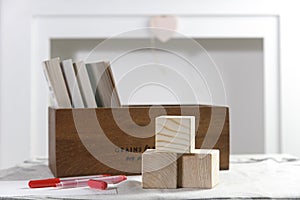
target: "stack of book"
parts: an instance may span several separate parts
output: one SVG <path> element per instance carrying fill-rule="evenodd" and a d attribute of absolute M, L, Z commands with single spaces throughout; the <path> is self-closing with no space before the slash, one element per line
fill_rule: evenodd
<path fill-rule="evenodd" d="M 47 60 L 43 62 L 44 73 L 46 77 L 51 95 L 51 98 L 53 102 L 53 106 L 59 108 L 85 108 L 108 107 L 119 107 L 121 106 L 117 90 L 116 89 L 112 71 L 109 62 L 104 62 L 104 61 L 93 63 L 85 63 L 82 61 L 73 63 L 71 59 L 62 61 L 58 58 L 52 58 L 54 59 Z"/>

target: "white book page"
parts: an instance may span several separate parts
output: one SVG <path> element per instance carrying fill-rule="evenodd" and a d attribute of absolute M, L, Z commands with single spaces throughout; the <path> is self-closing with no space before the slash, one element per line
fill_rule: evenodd
<path fill-rule="evenodd" d="M 70 59 L 62 61 L 62 67 L 68 88 L 70 95 L 73 107 L 76 108 L 84 108 L 84 104 L 83 101 L 79 87 L 74 70 L 72 61 L 73 60 Z"/>

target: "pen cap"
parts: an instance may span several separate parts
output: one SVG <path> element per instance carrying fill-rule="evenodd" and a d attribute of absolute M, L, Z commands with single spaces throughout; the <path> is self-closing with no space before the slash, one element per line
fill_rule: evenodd
<path fill-rule="evenodd" d="M 50 187 L 56 187 L 56 184 L 60 182 L 60 179 L 58 178 L 50 178 L 52 179 L 37 180 L 33 180 L 29 181 L 28 186 L 31 188 L 35 188 Z"/>
<path fill-rule="evenodd" d="M 97 189 L 105 190 L 107 187 L 107 183 L 105 181 L 97 180 L 89 180 L 88 183 L 88 185 L 90 188 Z"/>

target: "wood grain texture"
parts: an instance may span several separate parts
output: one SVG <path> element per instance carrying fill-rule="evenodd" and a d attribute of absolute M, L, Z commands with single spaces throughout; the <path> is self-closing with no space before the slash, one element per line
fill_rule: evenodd
<path fill-rule="evenodd" d="M 169 152 L 186 153 L 191 153 L 195 148 L 195 116 L 161 116 L 156 118 L 155 135 L 155 144 L 156 150 Z"/>
<path fill-rule="evenodd" d="M 152 149 L 147 149 L 142 155 L 142 187 L 145 188 L 169 189 L 177 188 L 177 153 L 166 152 L 162 152 Z"/>
<path fill-rule="evenodd" d="M 189 154 L 183 154 L 178 160 L 178 187 L 191 188 L 204 188 L 208 189 L 212 188 L 219 183 L 219 150 L 204 150 L 196 149 L 195 153 Z"/>
<path fill-rule="evenodd" d="M 49 123 L 48 130 L 48 134 L 49 148 L 48 146 L 49 152 L 49 167 L 54 175 L 58 174 L 57 173 L 56 156 L 57 151 L 56 144 L 56 112 L 54 112 L 54 110 L 49 108 L 48 112 Z"/>
<path fill-rule="evenodd" d="M 113 174 L 141 174 L 141 154 L 148 148 L 155 148 L 154 132 L 155 128 L 155 117 L 163 115 L 184 115 L 195 116 L 196 132 L 196 148 L 208 148 L 209 144 L 215 149 L 220 149 L 220 169 L 229 169 L 229 115 L 227 107 L 209 106 L 194 106 L 190 105 L 181 106 L 164 106 L 163 110 L 161 106 L 136 106 L 116 108 L 59 109 L 49 108 L 49 164 L 50 168 L 56 177 L 76 176 L 106 173 Z M 84 139 L 88 142 L 90 147 L 96 147 L 101 146 L 105 150 L 97 154 L 106 157 L 122 166 L 132 169 L 131 172 L 115 169 L 97 160 L 83 144 L 77 130 L 78 126 L 83 127 Z M 94 115 L 101 126 L 101 130 L 95 130 L 88 115 Z M 108 143 L 102 142 L 106 137 L 117 147 L 113 149 L 109 149 Z M 74 118 L 74 114 L 83 118 L 79 124 L 75 125 Z M 128 152 L 134 152 L 134 157 L 128 157 Z M 134 132 L 136 132 L 136 135 L 129 135 Z M 116 153 L 123 156 L 117 157 Z M 149 117 L 149 110 L 152 116 Z M 221 132 L 217 133 L 220 128 Z M 113 153 L 114 157 L 111 157 Z"/>

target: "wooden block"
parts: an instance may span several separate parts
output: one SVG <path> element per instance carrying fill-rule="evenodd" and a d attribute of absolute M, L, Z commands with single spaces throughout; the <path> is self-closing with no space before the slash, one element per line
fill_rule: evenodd
<path fill-rule="evenodd" d="M 185 153 L 191 153 L 195 147 L 195 116 L 161 116 L 156 118 L 155 133 L 155 145 L 157 150 L 162 151 L 170 152 Z"/>
<path fill-rule="evenodd" d="M 143 188 L 153 188 L 168 189 L 177 188 L 177 153 L 164 152 L 160 152 L 156 150 L 152 149 L 149 149 L 143 153 L 142 156 L 142 184 Z"/>
<path fill-rule="evenodd" d="M 197 188 L 208 188 L 206 189 L 213 188 L 219 181 L 219 150 L 213 150 L 195 149 L 195 153 L 189 154 L 183 154 L 178 160 L 178 187 Z"/>

